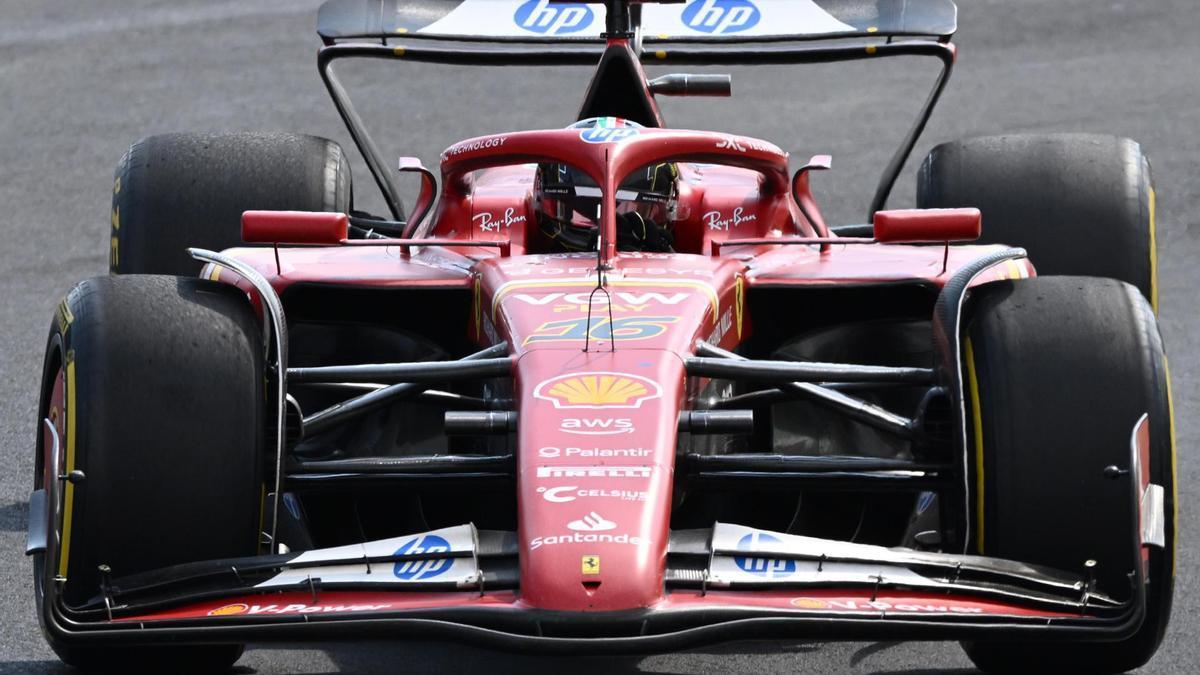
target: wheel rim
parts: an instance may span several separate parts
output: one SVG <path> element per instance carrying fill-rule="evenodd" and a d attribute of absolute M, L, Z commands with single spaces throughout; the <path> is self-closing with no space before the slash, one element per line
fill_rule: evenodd
<path fill-rule="evenodd" d="M 55 483 L 58 479 L 54 468 L 58 467 L 58 472 L 66 472 L 67 448 L 66 442 L 69 416 L 66 372 L 62 364 L 60 339 L 56 335 L 52 344 L 53 377 L 44 384 L 45 398 L 38 421 L 39 433 L 39 448 L 35 463 L 34 487 L 48 491 L 47 495 L 55 494 Z M 46 553 L 33 555 L 33 564 L 35 595 L 40 606 L 43 598 L 46 581 L 59 573 L 60 557 L 49 560 Z M 52 509 L 50 526 L 47 530 L 47 551 L 61 552 L 63 501 L 61 494 L 53 503 L 47 502 L 48 508 Z M 53 431 L 45 426 L 44 420 L 49 420 L 53 427 Z M 50 456 L 57 445 L 57 457 Z M 60 442 L 56 443 L 52 434 L 56 434 Z"/>

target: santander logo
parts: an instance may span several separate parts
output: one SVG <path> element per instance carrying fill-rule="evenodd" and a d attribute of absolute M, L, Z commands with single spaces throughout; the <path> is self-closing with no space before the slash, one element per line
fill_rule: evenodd
<path fill-rule="evenodd" d="M 605 519 L 601 515 L 594 511 L 580 519 L 571 521 L 566 525 L 570 529 L 576 531 L 595 532 L 612 530 L 617 527 L 616 523 Z"/>

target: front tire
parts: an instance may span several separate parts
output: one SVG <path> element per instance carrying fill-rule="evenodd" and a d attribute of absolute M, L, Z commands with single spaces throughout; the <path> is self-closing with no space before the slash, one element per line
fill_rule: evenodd
<path fill-rule="evenodd" d="M 58 464 L 63 472 L 82 471 L 85 477 L 79 484 L 62 483 L 62 519 L 52 527 L 50 536 L 60 543 L 55 560 L 44 554 L 35 557 L 34 570 L 39 612 L 43 610 L 44 578 L 66 577 L 60 598 L 68 607 L 82 605 L 100 593 L 99 565 L 110 566 L 114 578 L 186 562 L 257 554 L 258 550 L 264 432 L 262 345 L 257 320 L 244 293 L 232 287 L 200 279 L 140 275 L 98 278 L 79 283 L 63 300 L 49 335 L 39 412 L 39 444 L 34 485 L 45 488 L 55 477 L 47 475 L 53 441 L 40 422 L 50 418 L 61 441 Z M 184 666 L 227 667 L 240 656 L 240 646 L 81 648 L 65 644 L 47 632 L 50 644 L 65 662 L 85 669 L 102 671 L 169 664 L 172 672 Z"/>
<path fill-rule="evenodd" d="M 1132 286 L 1114 280 L 1078 277 L 1042 277 L 987 284 L 974 292 L 964 358 L 970 446 L 972 532 L 970 552 L 1081 572 L 1086 559 L 1097 560 L 1097 589 L 1123 601 L 1130 596 L 1128 576 L 1141 563 L 1131 544 L 1139 526 L 1131 512 L 1129 477 L 1115 480 L 1105 475 L 1105 466 L 1129 467 L 1131 431 L 1144 413 L 1150 415 L 1150 482 L 1164 487 L 1165 549 L 1151 548 L 1147 573 L 1145 621 L 1133 636 L 1117 642 L 964 643 L 969 658 L 986 673 L 1088 672 L 1115 673 L 1137 668 L 1149 661 L 1160 644 L 1170 618 L 1174 573 L 1175 513 L 1173 437 L 1166 358 L 1152 309 Z"/>

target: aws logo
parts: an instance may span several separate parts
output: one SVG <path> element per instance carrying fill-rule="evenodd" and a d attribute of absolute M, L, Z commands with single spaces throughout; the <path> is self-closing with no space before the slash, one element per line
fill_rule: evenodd
<path fill-rule="evenodd" d="M 580 435 L 612 435 L 633 433 L 635 429 L 633 420 L 629 418 L 566 418 L 562 420 L 559 430 L 564 433 Z"/>
<path fill-rule="evenodd" d="M 661 387 L 655 381 L 640 376 L 607 372 L 590 372 L 560 376 L 544 381 L 535 388 L 533 397 L 552 402 L 558 409 L 587 408 L 639 408 L 643 402 L 662 397 Z"/>
<path fill-rule="evenodd" d="M 683 11 L 682 16 L 683 23 L 692 29 L 704 33 L 718 35 L 736 33 L 750 29 L 759 23 L 761 16 L 759 8 L 750 0 L 692 0 Z"/>
<path fill-rule="evenodd" d="M 519 6 L 514 15 L 514 22 L 518 27 L 531 32 L 544 35 L 566 35 L 580 32 L 586 29 L 593 23 L 595 16 L 593 11 L 586 3 L 552 3 L 548 0 L 529 0 Z"/>

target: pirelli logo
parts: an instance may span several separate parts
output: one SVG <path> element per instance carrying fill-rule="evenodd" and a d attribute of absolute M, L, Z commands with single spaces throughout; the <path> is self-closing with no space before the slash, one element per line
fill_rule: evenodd
<path fill-rule="evenodd" d="M 537 468 L 537 478 L 586 478 L 590 477 L 609 478 L 650 478 L 653 467 L 647 466 L 543 466 Z"/>

